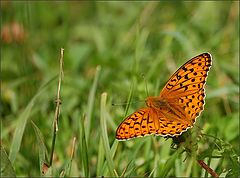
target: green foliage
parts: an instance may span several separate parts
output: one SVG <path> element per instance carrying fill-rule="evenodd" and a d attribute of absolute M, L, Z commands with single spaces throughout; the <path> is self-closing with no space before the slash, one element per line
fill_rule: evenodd
<path fill-rule="evenodd" d="M 13 168 L 10 160 L 9 159 L 7 154 L 5 150 L 2 146 L 1 144 L 1 176 L 7 176 L 16 177 L 14 170 L 14 168 Z"/>
<path fill-rule="evenodd" d="M 42 166 L 48 163 L 51 148 L 55 107 L 54 102 L 57 92 L 57 76 L 59 72 L 59 52 L 61 47 L 65 48 L 64 59 L 64 76 L 61 88 L 61 108 L 53 160 L 53 165 L 46 170 L 48 176 L 159 176 L 193 177 L 210 176 L 196 161 L 202 160 L 221 176 L 238 177 L 240 168 L 239 157 L 240 153 L 239 142 L 239 1 L 213 2 L 207 1 L 187 2 L 170 2 L 166 1 L 154 2 L 100 2 L 92 1 L 66 2 L 62 1 L 56 2 L 30 1 L 26 2 L 16 1 L 1 1 L 1 104 L 1 176 L 42 176 Z M 205 107 L 194 128 L 187 132 L 185 142 L 177 142 L 177 148 L 171 146 L 173 140 L 152 136 L 120 142 L 115 139 L 115 132 L 117 127 L 126 115 L 145 105 L 143 101 L 149 95 L 157 96 L 171 74 L 180 66 L 192 57 L 205 52 L 211 52 L 213 59 L 213 65 L 209 73 L 206 89 L 207 94 Z M 75 154 L 71 160 L 72 140 L 76 137 Z M 127 105 L 118 105 L 126 101 Z"/>

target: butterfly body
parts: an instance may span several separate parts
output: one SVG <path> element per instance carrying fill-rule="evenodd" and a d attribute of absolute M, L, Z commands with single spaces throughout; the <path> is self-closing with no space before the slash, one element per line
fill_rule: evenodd
<path fill-rule="evenodd" d="M 157 109 L 162 108 L 168 108 L 169 106 L 168 102 L 166 102 L 168 101 L 160 97 L 148 97 L 145 102 L 147 103 L 145 104 L 149 107 Z"/>
<path fill-rule="evenodd" d="M 183 108 L 184 106 L 181 105 L 176 98 L 171 98 L 165 99 L 161 97 L 149 97 L 148 100 L 149 100 L 147 106 L 151 107 L 161 113 L 166 117 L 168 116 L 170 120 L 174 118 L 177 120 L 179 119 L 177 118 L 186 118 L 187 116 Z M 177 109 L 177 108 L 181 108 L 182 109 Z M 183 123 L 185 121 L 184 119 Z"/>
<path fill-rule="evenodd" d="M 147 107 L 140 109 L 127 117 L 119 126 L 116 132 L 116 138 L 119 140 L 125 140 L 129 139 L 153 134 L 157 135 L 174 137 L 180 135 L 187 130 L 192 127 L 203 108 L 205 95 L 204 90 L 204 86 L 206 82 L 207 74 L 211 66 L 211 55 L 208 53 L 204 53 L 191 59 L 178 69 L 170 78 L 160 93 L 160 96 L 154 97 L 149 97 L 145 100 Z"/>

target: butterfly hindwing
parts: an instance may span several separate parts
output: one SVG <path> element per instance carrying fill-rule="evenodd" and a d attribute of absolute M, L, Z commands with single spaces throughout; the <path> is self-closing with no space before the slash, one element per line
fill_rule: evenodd
<path fill-rule="evenodd" d="M 116 134 L 116 138 L 120 140 L 124 140 L 136 137 L 139 137 L 151 134 L 155 134 L 157 129 L 157 128 L 155 127 L 159 125 L 158 120 L 153 118 L 155 115 L 151 112 L 153 112 L 151 108 L 143 108 L 135 112 L 129 116 L 121 123 L 117 129 Z"/>

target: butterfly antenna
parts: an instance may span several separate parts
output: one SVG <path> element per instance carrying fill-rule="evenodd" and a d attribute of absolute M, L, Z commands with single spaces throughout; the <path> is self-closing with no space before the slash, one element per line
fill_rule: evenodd
<path fill-rule="evenodd" d="M 149 91 L 147 86 L 147 82 L 144 74 L 142 74 L 142 76 L 144 80 L 146 93 L 147 93 L 147 98 L 149 95 Z"/>
<path fill-rule="evenodd" d="M 127 105 L 131 103 L 134 103 L 145 102 L 145 100 L 140 100 L 138 101 L 132 101 L 134 102 L 131 101 L 130 103 L 128 102 L 116 103 L 118 104 L 112 103 L 112 106 L 120 106 Z"/>

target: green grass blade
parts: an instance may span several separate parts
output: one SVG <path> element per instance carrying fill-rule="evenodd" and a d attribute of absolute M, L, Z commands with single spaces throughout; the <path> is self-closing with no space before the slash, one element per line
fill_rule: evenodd
<path fill-rule="evenodd" d="M 45 145 L 43 136 L 39 128 L 35 125 L 33 121 L 31 121 L 31 123 L 34 129 L 36 135 L 38 148 L 39 150 L 39 159 L 40 171 L 42 175 L 44 175 L 42 170 L 44 162 L 45 163 L 47 163 L 47 159 L 46 156 L 48 153 Z"/>
<path fill-rule="evenodd" d="M 101 66 L 97 66 L 95 76 L 94 81 L 89 94 L 88 101 L 87 111 L 86 116 L 87 116 L 86 119 L 86 140 L 89 140 L 89 137 L 91 125 L 91 119 L 93 111 L 93 107 L 95 99 L 96 90 L 97 88 L 97 84 L 99 79 L 101 68 Z"/>
<path fill-rule="evenodd" d="M 101 136 L 100 138 L 98 150 L 98 157 L 97 168 L 96 175 L 98 176 L 103 175 L 103 170 L 104 156 L 104 150 L 102 138 Z"/>
<path fill-rule="evenodd" d="M 86 137 L 85 133 L 84 124 L 83 117 L 80 121 L 80 137 L 79 135 L 80 143 L 80 160 L 82 160 L 83 168 L 84 175 L 82 176 L 86 177 L 89 177 L 90 170 L 89 169 L 88 152 L 87 144 L 86 141 Z"/>
<path fill-rule="evenodd" d="M 23 135 L 26 125 L 28 119 L 30 115 L 30 113 L 35 102 L 36 97 L 34 97 L 30 102 L 26 108 L 20 116 L 18 120 L 17 128 L 16 129 L 14 133 L 12 144 L 10 149 L 9 158 L 12 163 L 14 163 L 15 160 L 18 153 L 20 149 L 22 139 Z"/>
<path fill-rule="evenodd" d="M 17 127 L 15 130 L 12 143 L 11 146 L 9 156 L 10 161 L 11 161 L 13 164 L 15 160 L 18 153 L 20 149 L 22 139 L 23 135 L 26 125 L 26 124 L 31 112 L 36 100 L 44 90 L 56 77 L 53 77 L 52 79 L 47 82 L 47 83 L 43 85 L 31 100 L 24 111 L 22 112 L 17 120 L 18 120 Z"/>
<path fill-rule="evenodd" d="M 0 174 L 2 178 L 2 176 L 5 177 L 16 177 L 16 175 L 13 167 L 10 160 L 9 161 L 8 156 L 5 150 L 2 146 L 2 144 L 0 145 L 1 153 L 1 159 L 0 157 L 1 165 L 1 170 Z"/>
<path fill-rule="evenodd" d="M 112 145 L 110 152 L 110 154 L 113 160 L 113 158 L 116 152 L 118 146 L 118 142 L 119 143 L 116 139 Z M 105 162 L 102 169 L 103 171 L 103 175 L 105 175 L 106 174 L 107 162 L 106 160 Z"/>
<path fill-rule="evenodd" d="M 181 152 L 182 152 L 182 148 L 180 146 L 180 148 L 176 150 L 176 152 L 172 155 L 171 156 L 167 161 L 161 170 L 158 176 L 159 177 L 164 177 L 168 176 L 168 174 L 173 167 L 174 169 L 175 161 L 178 157 Z"/>
<path fill-rule="evenodd" d="M 101 135 L 102 137 L 104 150 L 106 158 L 109 171 L 111 176 L 117 176 L 116 173 L 114 163 L 111 155 L 109 143 L 107 132 L 106 119 L 105 115 L 106 111 L 106 105 L 107 93 L 103 93 L 101 96 L 101 110 L 100 108 L 101 115 L 100 119 Z"/>
<path fill-rule="evenodd" d="M 132 83 L 129 95 L 127 100 L 127 104 L 125 110 L 125 115 L 126 117 L 130 106 L 130 102 L 131 102 L 133 96 L 133 92 L 135 84 L 135 79 L 133 79 L 133 83 Z"/>

